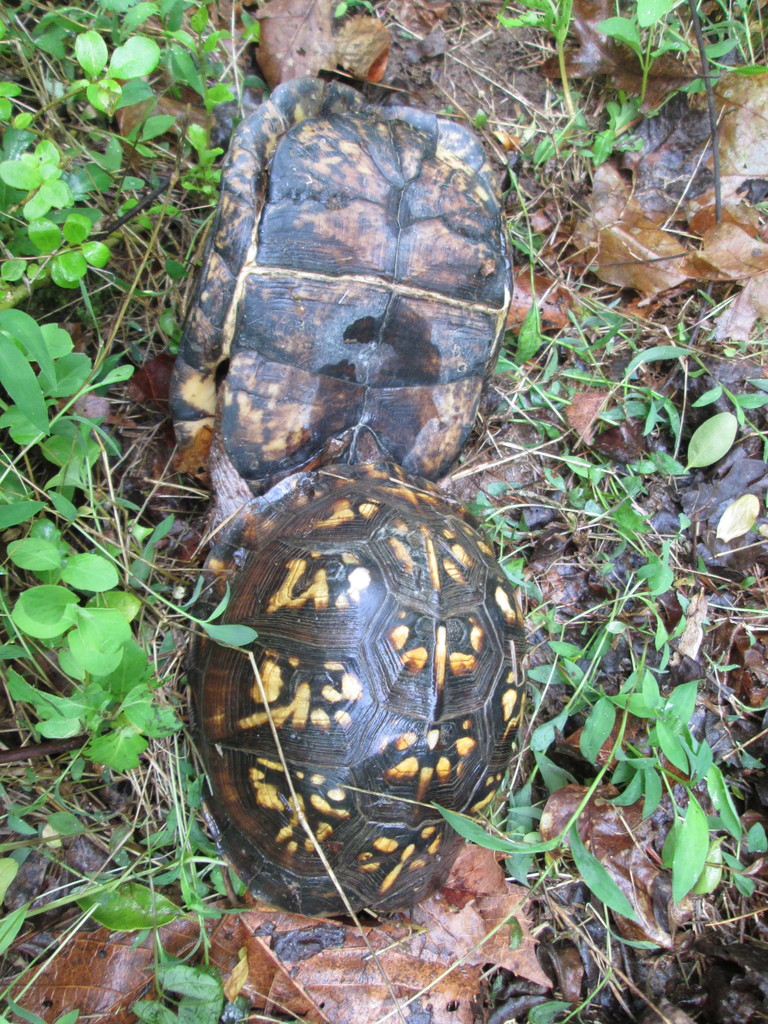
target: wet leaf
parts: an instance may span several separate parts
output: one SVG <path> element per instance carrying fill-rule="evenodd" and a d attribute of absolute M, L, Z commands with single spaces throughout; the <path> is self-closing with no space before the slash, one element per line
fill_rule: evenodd
<path fill-rule="evenodd" d="M 713 464 L 723 457 L 731 448 L 735 439 L 738 427 L 738 422 L 734 414 L 727 411 L 716 415 L 705 421 L 693 434 L 689 443 L 687 469 L 707 467 Z"/>
<path fill-rule="evenodd" d="M 339 63 L 357 77 L 378 81 L 384 72 L 389 45 L 389 33 L 377 19 L 359 15 L 342 24 L 338 35 L 334 34 L 333 0 L 271 0 L 259 12 L 261 36 L 258 52 L 259 65 L 270 87 L 293 78 L 316 74 L 322 69 L 333 70 Z"/>
<path fill-rule="evenodd" d="M 696 799 L 691 793 L 685 818 L 676 833 L 674 851 L 672 862 L 672 893 L 675 903 L 679 903 L 692 889 L 703 871 L 709 849 L 709 830 L 707 818 Z"/>
<path fill-rule="evenodd" d="M 668 905 L 671 884 L 670 873 L 660 867 L 653 855 L 653 847 L 659 845 L 654 832 L 655 827 L 651 818 L 643 818 L 643 801 L 639 800 L 627 805 L 620 805 L 617 800 L 618 792 L 613 786 L 601 786 L 592 796 L 582 811 L 577 822 L 578 834 L 583 846 L 607 873 L 626 898 L 636 917 L 634 921 L 618 913 L 615 924 L 626 938 L 653 942 L 665 948 L 673 948 L 669 916 L 673 911 Z M 541 819 L 541 834 L 544 839 L 553 838 L 561 832 L 586 795 L 587 787 L 571 784 L 557 791 L 548 800 Z M 598 884 L 591 861 L 584 862 L 588 874 L 587 885 Z"/>
<path fill-rule="evenodd" d="M 728 542 L 745 534 L 754 527 L 757 518 L 760 512 L 760 502 L 756 495 L 750 494 L 745 494 L 728 506 L 720 519 L 717 530 L 716 537 L 724 542 Z"/>

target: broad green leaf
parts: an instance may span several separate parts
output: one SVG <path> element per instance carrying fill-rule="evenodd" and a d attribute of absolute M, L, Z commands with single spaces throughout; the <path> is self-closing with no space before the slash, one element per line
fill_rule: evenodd
<path fill-rule="evenodd" d="M 637 13 L 638 23 L 641 28 L 648 28 L 658 23 L 675 7 L 679 0 L 638 0 Z"/>
<path fill-rule="evenodd" d="M 82 252 L 78 250 L 70 250 L 59 254 L 51 261 L 51 276 L 54 282 L 61 287 L 68 288 L 76 287 L 88 271 L 88 264 Z"/>
<path fill-rule="evenodd" d="M 601 21 L 597 26 L 598 31 L 618 40 L 626 45 L 636 53 L 641 51 L 641 42 L 637 24 L 631 19 L 616 16 Z"/>
<path fill-rule="evenodd" d="M 201 623 L 204 630 L 211 638 L 219 643 L 228 644 L 234 646 L 246 646 L 254 642 L 258 638 L 258 633 L 250 627 L 235 624 L 225 625 L 217 625 L 209 623 Z"/>
<path fill-rule="evenodd" d="M 587 850 L 578 834 L 575 824 L 569 832 L 569 841 L 574 862 L 582 879 L 594 895 L 612 910 L 633 921 L 637 920 L 635 911 L 627 898 L 603 865 Z"/>
<path fill-rule="evenodd" d="M 8 887 L 15 877 L 19 867 L 19 863 L 12 858 L 5 857 L 0 859 L 0 903 L 4 901 Z"/>
<path fill-rule="evenodd" d="M 85 831 L 85 824 L 70 812 L 64 811 L 59 811 L 49 815 L 46 822 L 50 830 L 61 836 L 67 836 L 80 834 Z"/>
<path fill-rule="evenodd" d="M 35 246 L 40 252 L 47 253 L 53 253 L 59 248 L 62 238 L 62 233 L 58 226 L 53 222 L 47 219 L 43 219 L 31 222 L 28 226 L 29 237 Z"/>
<path fill-rule="evenodd" d="M 48 391 L 49 397 L 68 397 L 77 393 L 87 380 L 92 371 L 92 361 L 85 353 L 72 352 L 59 358 L 55 363 L 56 382 Z"/>
<path fill-rule="evenodd" d="M 648 362 L 663 361 L 685 357 L 690 354 L 690 349 L 669 345 L 654 346 L 640 353 L 631 360 L 625 371 L 625 378 L 629 377 L 638 367 Z M 606 19 L 610 22 L 617 21 L 627 21 L 618 17 L 617 19 Z M 639 43 L 639 34 L 637 38 Z"/>
<path fill-rule="evenodd" d="M 28 500 L 4 504 L 0 504 L 0 531 L 21 523 L 31 518 L 46 506 L 43 502 Z"/>
<path fill-rule="evenodd" d="M 758 496 L 751 494 L 744 494 L 726 508 L 721 517 L 717 527 L 716 538 L 726 543 L 744 535 L 754 527 L 757 518 L 760 513 L 760 502 Z"/>
<path fill-rule="evenodd" d="M 65 239 L 72 245 L 78 245 L 85 241 L 90 235 L 92 228 L 92 224 L 90 219 L 81 214 L 75 213 L 70 213 L 66 219 L 63 228 L 63 234 Z"/>
<path fill-rule="evenodd" d="M 24 153 L 17 159 L 0 161 L 0 178 L 5 184 L 24 192 L 31 192 L 39 187 L 42 182 L 39 163 L 32 154 Z"/>
<path fill-rule="evenodd" d="M 153 39 L 141 36 L 133 36 L 127 40 L 125 44 L 116 48 L 112 55 L 109 66 L 109 73 L 111 77 L 119 79 L 128 79 L 146 76 L 152 73 L 156 68 L 160 58 L 160 49 Z"/>
<path fill-rule="evenodd" d="M 704 868 L 709 848 L 709 830 L 707 818 L 693 794 L 689 794 L 689 802 L 685 818 L 677 832 L 672 863 L 672 892 L 674 903 L 679 903 L 691 890 L 698 880 Z"/>
<path fill-rule="evenodd" d="M 115 771 L 121 772 L 137 768 L 139 764 L 139 757 L 149 745 L 147 738 L 139 734 L 133 726 L 127 725 L 97 737 L 90 742 L 85 749 L 84 754 L 96 763 L 103 764 Z"/>
<path fill-rule="evenodd" d="M 104 267 L 108 262 L 111 255 L 111 252 L 107 245 L 98 241 L 87 241 L 82 246 L 82 252 L 89 265 L 98 268 Z"/>
<path fill-rule="evenodd" d="M 143 603 L 135 594 L 110 589 L 109 591 L 96 595 L 88 601 L 88 607 L 109 608 L 119 611 L 128 622 L 132 622 L 141 609 Z"/>
<path fill-rule="evenodd" d="M 25 416 L 39 431 L 47 432 L 49 424 L 47 406 L 38 379 L 28 360 L 14 342 L 2 338 L 2 360 L 0 360 L 0 382 L 12 399 L 20 408 Z"/>
<path fill-rule="evenodd" d="M 16 937 L 25 921 L 31 904 L 27 902 L 10 913 L 5 915 L 0 921 L 0 954 L 4 953 L 9 947 Z"/>
<path fill-rule="evenodd" d="M 723 873 L 723 854 L 720 840 L 714 840 L 710 845 L 703 870 L 693 889 L 694 894 L 701 895 L 713 892 L 721 882 Z"/>
<path fill-rule="evenodd" d="M 726 454 L 732 446 L 735 439 L 738 427 L 738 422 L 734 414 L 727 411 L 716 415 L 705 421 L 693 434 L 689 443 L 687 469 L 707 467 L 716 462 Z"/>
<path fill-rule="evenodd" d="M 85 591 L 100 592 L 114 589 L 119 581 L 118 573 L 114 565 L 101 555 L 90 553 L 71 555 L 62 569 L 62 581 L 77 589 Z"/>
<path fill-rule="evenodd" d="M 728 832 L 737 840 L 741 839 L 742 831 L 740 819 L 732 800 L 731 795 L 720 768 L 713 764 L 708 770 L 706 778 L 708 791 L 715 810 Z"/>
<path fill-rule="evenodd" d="M 698 681 L 694 680 L 690 682 L 681 684 L 675 687 L 670 694 L 668 701 L 669 706 L 673 709 L 682 726 L 687 726 L 694 714 L 699 686 Z"/>
<path fill-rule="evenodd" d="M 34 572 L 54 570 L 60 568 L 63 560 L 63 555 L 58 544 L 53 542 L 29 537 L 9 544 L 8 553 L 13 563 L 23 569 Z"/>
<path fill-rule="evenodd" d="M 106 44 L 98 32 L 91 30 L 77 35 L 75 42 L 75 57 L 89 79 L 95 79 L 106 66 L 108 58 L 108 52 Z"/>
<path fill-rule="evenodd" d="M 114 112 L 122 96 L 122 89 L 118 82 L 111 79 L 102 79 L 97 82 L 89 84 L 86 90 L 86 95 L 90 103 L 97 109 L 111 116 Z"/>
<path fill-rule="evenodd" d="M 10 615 L 14 623 L 21 632 L 40 639 L 51 639 L 61 635 L 74 623 L 78 598 L 66 588 L 54 585 L 40 585 L 27 590 L 20 595 Z"/>
<path fill-rule="evenodd" d="M 471 842 L 488 849 L 504 853 L 509 855 L 517 853 L 533 854 L 550 851 L 560 845 L 560 837 L 547 841 L 523 842 L 510 838 L 499 837 L 490 833 L 479 823 L 461 814 L 454 812 L 435 804 L 436 809 L 455 830 L 461 836 Z"/>
<path fill-rule="evenodd" d="M 183 911 L 165 897 L 136 882 L 127 882 L 118 889 L 107 891 L 102 891 L 94 895 L 83 895 L 77 901 L 84 911 L 93 911 L 92 916 L 101 925 L 115 931 L 133 931 L 159 927 L 170 923 L 183 916 Z"/>
<path fill-rule="evenodd" d="M 610 735 L 615 723 L 616 713 L 616 706 L 605 697 L 601 697 L 595 704 L 583 728 L 579 743 L 581 752 L 589 763 L 594 763 L 601 748 Z"/>
<path fill-rule="evenodd" d="M 108 675 L 118 667 L 122 659 L 124 646 L 131 637 L 130 628 L 124 617 L 114 609 L 78 608 L 77 627 L 69 633 L 67 639 L 72 655 L 85 671 L 97 677 Z"/>
<path fill-rule="evenodd" d="M 655 727 L 656 739 L 660 748 L 670 763 L 680 771 L 684 773 L 688 771 L 688 760 L 685 749 L 679 737 L 669 727 L 664 721 L 658 721 Z"/>
<path fill-rule="evenodd" d="M 207 968 L 203 966 L 190 966 L 183 964 L 170 963 L 158 965 L 157 978 L 163 989 L 184 997 L 202 1001 L 218 1000 L 223 997 L 222 983 L 219 972 L 213 968 Z"/>

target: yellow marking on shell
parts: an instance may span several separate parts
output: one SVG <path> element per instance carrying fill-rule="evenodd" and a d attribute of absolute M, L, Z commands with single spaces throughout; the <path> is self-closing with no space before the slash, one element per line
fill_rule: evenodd
<path fill-rule="evenodd" d="M 461 757 L 467 757 L 477 746 L 477 741 L 469 736 L 459 738 L 456 742 L 456 749 Z"/>
<path fill-rule="evenodd" d="M 348 701 L 354 701 L 359 700 L 362 695 L 363 689 L 360 680 L 353 674 L 348 672 L 344 672 L 341 677 L 341 689 L 338 690 L 329 684 L 326 684 L 321 691 L 322 696 L 329 702 Z"/>
<path fill-rule="evenodd" d="M 403 863 L 409 859 L 413 854 L 415 850 L 415 845 L 411 842 L 402 852 L 400 858 L 401 862 Z"/>
<path fill-rule="evenodd" d="M 452 675 L 466 675 L 473 671 L 477 665 L 477 659 L 473 654 L 455 651 L 449 655 L 449 664 Z"/>
<path fill-rule="evenodd" d="M 207 570 L 214 574 L 222 573 L 230 567 L 231 563 L 228 562 L 213 556 L 209 556 L 206 565 Z"/>
<path fill-rule="evenodd" d="M 288 660 L 290 665 L 294 668 L 298 667 L 300 663 L 300 659 L 294 655 L 290 656 Z"/>
<path fill-rule="evenodd" d="M 447 632 L 445 624 L 437 626 L 434 651 L 433 672 L 433 682 L 439 699 L 441 697 L 445 682 L 446 665 L 447 657 Z"/>
<path fill-rule="evenodd" d="M 310 778 L 311 783 L 316 786 L 322 786 L 325 782 L 325 775 L 315 773 Z"/>
<path fill-rule="evenodd" d="M 283 773 L 285 769 L 282 763 L 265 757 L 257 757 L 257 763 L 270 770 Z"/>
<path fill-rule="evenodd" d="M 286 852 L 290 854 L 294 854 L 298 849 L 298 844 L 295 840 L 288 843 L 286 847 Z"/>
<path fill-rule="evenodd" d="M 491 775 L 485 779 L 485 787 L 497 785 L 498 781 L 497 776 Z"/>
<path fill-rule="evenodd" d="M 310 714 L 310 719 L 313 725 L 325 731 L 329 729 L 331 725 L 331 721 L 329 715 L 322 709 L 314 708 Z"/>
<path fill-rule="evenodd" d="M 419 773 L 419 763 L 417 758 L 413 756 L 405 759 L 396 765 L 384 771 L 384 776 L 388 779 L 395 781 L 414 778 Z"/>
<path fill-rule="evenodd" d="M 502 708 L 503 718 L 505 722 L 511 719 L 518 701 L 518 691 L 515 689 L 507 689 L 502 696 Z"/>
<path fill-rule="evenodd" d="M 466 568 L 471 568 L 474 563 L 470 554 L 462 545 L 457 543 L 458 544 L 451 545 L 451 551 L 456 559 Z"/>
<path fill-rule="evenodd" d="M 389 638 L 395 650 L 401 650 L 407 641 L 410 631 L 406 625 L 402 624 L 395 627 L 389 632 Z"/>
<path fill-rule="evenodd" d="M 337 802 L 346 800 L 346 792 L 343 788 L 336 787 L 328 790 L 327 795 L 330 799 Z"/>
<path fill-rule="evenodd" d="M 381 861 L 370 861 L 366 863 L 358 865 L 358 869 L 362 871 L 371 872 L 378 870 L 381 866 Z"/>
<path fill-rule="evenodd" d="M 476 652 L 481 653 L 485 638 L 485 631 L 479 624 L 473 623 L 470 634 L 470 643 L 472 647 Z"/>
<path fill-rule="evenodd" d="M 468 718 L 462 721 L 462 728 L 465 732 L 469 732 L 473 728 L 473 724 L 472 719 Z"/>
<path fill-rule="evenodd" d="M 387 892 L 392 886 L 403 869 L 403 863 L 398 863 L 388 874 L 383 881 L 379 890 L 382 894 Z"/>
<path fill-rule="evenodd" d="M 321 821 L 314 830 L 314 836 L 318 843 L 325 843 L 326 840 L 334 834 L 334 827 L 330 821 Z"/>
<path fill-rule="evenodd" d="M 470 809 L 473 813 L 478 813 L 488 805 L 492 801 L 496 794 L 495 788 L 479 801 L 472 805 Z"/>
<path fill-rule="evenodd" d="M 266 773 L 254 767 L 249 770 L 249 773 L 252 781 L 257 782 L 266 779 Z"/>
<path fill-rule="evenodd" d="M 341 560 L 343 564 L 347 564 L 358 565 L 359 561 L 358 557 L 352 552 L 344 552 L 341 556 Z"/>
<path fill-rule="evenodd" d="M 369 571 L 362 566 L 358 566 L 348 575 L 348 591 L 350 600 L 355 603 L 359 603 L 361 593 L 369 587 L 371 583 L 371 575 Z"/>
<path fill-rule="evenodd" d="M 284 685 L 280 664 L 267 656 L 259 672 L 266 700 L 270 704 L 277 699 Z M 262 697 L 258 682 L 255 682 L 250 693 L 256 703 L 262 703 Z"/>
<path fill-rule="evenodd" d="M 498 586 L 495 592 L 495 598 L 496 602 L 503 614 L 506 622 L 512 624 L 518 623 L 517 616 L 510 603 L 508 596 L 502 587 Z"/>
<path fill-rule="evenodd" d="M 352 723 L 351 717 L 347 711 L 341 710 L 335 712 L 334 717 L 335 721 L 343 728 L 348 728 Z"/>
<path fill-rule="evenodd" d="M 435 770 L 441 782 L 450 778 L 451 770 L 452 766 L 450 760 L 444 756 L 438 759 Z"/>
<path fill-rule="evenodd" d="M 350 608 L 350 602 L 346 594 L 342 592 L 336 598 L 334 602 L 335 608 L 339 610 L 345 610 Z"/>
<path fill-rule="evenodd" d="M 392 550 L 397 561 L 407 574 L 412 575 L 414 568 L 414 563 L 408 550 L 399 538 L 394 536 L 389 536 L 386 541 Z"/>
<path fill-rule="evenodd" d="M 454 583 L 464 584 L 467 582 L 467 578 L 458 566 L 452 560 L 445 558 L 443 560 L 443 567 L 446 573 Z"/>
<path fill-rule="evenodd" d="M 254 785 L 257 805 L 269 810 L 284 811 L 284 804 L 280 797 L 276 786 L 272 784 L 263 782 L 253 777 L 253 773 L 251 773 L 251 778 Z"/>
<path fill-rule="evenodd" d="M 394 741 L 394 745 L 397 750 L 404 750 L 416 743 L 418 738 L 416 734 L 412 732 L 408 732 L 403 734 Z"/>
<path fill-rule="evenodd" d="M 278 589 L 270 598 L 265 607 L 265 612 L 270 615 L 282 608 L 296 609 L 301 608 L 311 600 L 316 610 L 324 610 L 328 607 L 329 597 L 329 591 L 326 572 L 322 567 L 313 574 L 311 584 L 304 590 L 294 595 L 294 591 L 307 566 L 307 561 L 303 559 L 290 559 L 286 566 L 288 573 Z"/>
<path fill-rule="evenodd" d="M 427 734 L 427 745 L 429 749 L 434 749 L 439 741 L 440 735 L 440 729 L 430 729 Z"/>
<path fill-rule="evenodd" d="M 310 803 L 315 809 L 320 811 L 323 813 L 327 813 L 332 811 L 331 805 L 319 794 L 314 793 L 310 795 Z"/>
<path fill-rule="evenodd" d="M 427 852 L 434 855 L 438 850 L 441 844 L 442 840 L 442 836 L 439 834 L 427 848 Z"/>
<path fill-rule="evenodd" d="M 426 866 L 428 862 L 423 858 L 417 858 L 409 863 L 408 870 L 411 871 L 416 870 Z"/>
<path fill-rule="evenodd" d="M 428 791 L 434 772 L 434 768 L 430 766 L 421 768 L 419 776 L 419 784 L 417 790 L 416 797 L 417 801 L 423 801 L 425 796 Z"/>
<path fill-rule="evenodd" d="M 247 729 L 263 725 L 269 721 L 270 714 L 276 728 L 280 728 L 287 720 L 292 719 L 295 727 L 299 729 L 304 728 L 308 719 L 311 694 L 309 683 L 301 683 L 297 688 L 294 698 L 289 704 L 272 708 L 269 712 L 258 712 L 240 719 L 238 723 L 240 728 Z"/>
<path fill-rule="evenodd" d="M 421 837 L 425 839 L 432 835 L 436 830 L 436 826 L 427 826 L 422 829 L 420 833 Z"/>
<path fill-rule="evenodd" d="M 427 662 L 428 658 L 428 653 L 425 647 L 422 646 L 405 652 L 401 655 L 401 660 L 406 670 L 414 674 L 422 670 Z"/>
<path fill-rule="evenodd" d="M 435 593 L 439 593 L 441 589 L 441 577 L 437 558 L 433 540 L 427 527 L 423 526 L 419 528 L 424 542 L 424 544 L 431 584 Z"/>
<path fill-rule="evenodd" d="M 399 845 L 397 841 L 391 838 L 382 836 L 375 839 L 372 844 L 375 849 L 382 853 L 392 853 L 397 850 Z"/>
<path fill-rule="evenodd" d="M 359 513 L 366 519 L 370 519 L 378 512 L 381 507 L 380 503 L 369 501 L 364 501 L 358 507 Z"/>
<path fill-rule="evenodd" d="M 343 672 L 345 668 L 344 663 L 336 661 L 328 661 L 323 663 L 323 667 L 329 671 L 334 672 Z"/>
<path fill-rule="evenodd" d="M 286 825 L 276 834 L 276 843 L 284 843 L 292 837 L 294 829 L 292 825 Z"/>
<path fill-rule="evenodd" d="M 333 503 L 331 513 L 326 519 L 317 521 L 313 526 L 318 529 L 332 529 L 344 523 L 352 521 L 356 518 L 356 514 L 348 499 L 340 499 Z"/>
<path fill-rule="evenodd" d="M 479 549 L 485 554 L 491 557 L 495 557 L 494 552 L 492 548 L 488 543 L 483 540 L 478 540 L 477 544 Z"/>

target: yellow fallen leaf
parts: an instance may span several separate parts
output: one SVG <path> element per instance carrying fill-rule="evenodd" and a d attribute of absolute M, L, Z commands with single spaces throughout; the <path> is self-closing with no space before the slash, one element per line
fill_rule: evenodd
<path fill-rule="evenodd" d="M 753 527 L 760 511 L 760 503 L 758 498 L 751 494 L 744 494 L 726 508 L 719 522 L 716 534 L 717 539 L 727 542 L 744 535 Z"/>

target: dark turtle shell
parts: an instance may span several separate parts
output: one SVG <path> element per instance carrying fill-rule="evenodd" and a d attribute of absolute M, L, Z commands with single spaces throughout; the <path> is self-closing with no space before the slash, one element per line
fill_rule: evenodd
<path fill-rule="evenodd" d="M 483 383 L 495 364 L 509 300 L 509 267 L 499 202 L 493 177 L 479 142 L 468 129 L 406 107 L 372 108 L 349 87 L 305 78 L 282 85 L 237 131 L 223 174 L 221 196 L 199 284 L 184 331 L 171 392 L 171 404 L 182 453 L 199 460 L 213 426 L 219 379 L 224 375 L 221 433 L 226 456 L 255 494 L 282 475 L 330 460 L 390 459 L 410 472 L 436 479 L 460 453 L 475 418 Z"/>
<path fill-rule="evenodd" d="M 490 804 L 508 767 L 522 711 L 522 633 L 513 590 L 469 516 L 426 481 L 414 482 L 395 466 L 334 466 L 293 476 L 249 504 L 227 528 L 208 561 L 211 585 L 203 612 L 208 612 L 230 591 L 223 622 L 250 625 L 259 635 L 248 651 L 222 646 L 203 636 L 196 641 L 190 660 L 196 733 L 212 793 L 208 802 L 220 847 L 254 895 L 290 911 L 324 915 L 367 907 L 383 910 L 409 907 L 441 884 L 460 842 L 433 804 L 473 816 Z"/>

